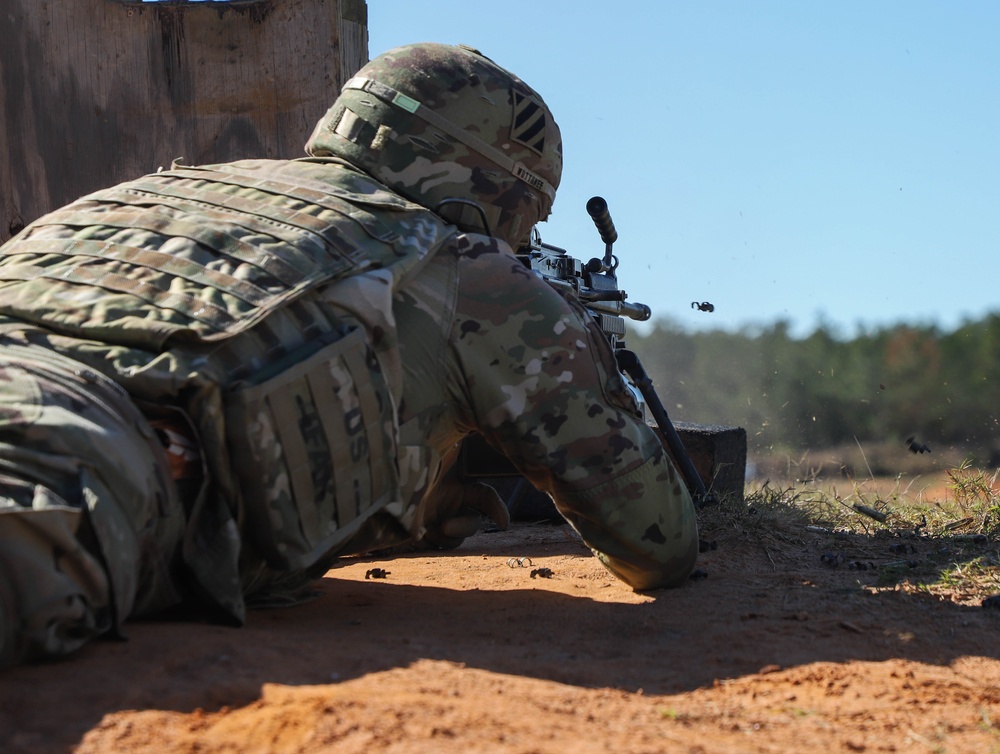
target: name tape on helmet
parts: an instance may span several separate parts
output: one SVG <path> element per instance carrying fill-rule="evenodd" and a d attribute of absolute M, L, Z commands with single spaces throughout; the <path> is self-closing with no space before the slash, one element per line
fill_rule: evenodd
<path fill-rule="evenodd" d="M 534 189 L 547 195 L 552 202 L 555 198 L 555 190 L 549 182 L 519 162 L 515 161 L 486 142 L 471 134 L 422 104 L 417 100 L 383 83 L 359 76 L 350 79 L 342 88 L 368 92 L 378 98 L 420 118 L 506 170 L 513 176 Z"/>
<path fill-rule="evenodd" d="M 512 170 L 513 175 L 537 190 L 545 192 L 547 184 L 545 180 L 531 171 L 521 163 L 516 162 Z"/>

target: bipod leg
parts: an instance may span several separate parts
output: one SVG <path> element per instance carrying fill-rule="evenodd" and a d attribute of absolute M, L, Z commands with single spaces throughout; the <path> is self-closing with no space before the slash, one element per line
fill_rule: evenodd
<path fill-rule="evenodd" d="M 716 503 L 715 496 L 707 490 L 684 445 L 656 392 L 649 377 L 636 354 L 628 349 L 619 349 L 615 353 L 619 366 L 632 380 L 642 395 L 663 438 L 684 479 L 695 504 L 699 508 Z"/>

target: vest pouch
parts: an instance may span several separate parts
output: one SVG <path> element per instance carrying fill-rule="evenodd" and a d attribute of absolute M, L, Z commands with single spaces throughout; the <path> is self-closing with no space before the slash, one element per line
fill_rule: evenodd
<path fill-rule="evenodd" d="M 337 341 L 323 346 L 309 357 L 283 368 L 270 368 L 253 384 L 242 383 L 225 394 L 226 435 L 240 491 L 245 503 L 247 534 L 274 570 L 296 570 L 310 568 L 359 529 L 373 513 L 398 498 L 397 441 L 398 430 L 394 403 L 384 376 L 361 328 L 355 328 Z"/>

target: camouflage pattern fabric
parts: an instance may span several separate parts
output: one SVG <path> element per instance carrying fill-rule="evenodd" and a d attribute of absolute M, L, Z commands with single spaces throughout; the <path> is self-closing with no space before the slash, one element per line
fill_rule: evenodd
<path fill-rule="evenodd" d="M 483 236 L 462 236 L 442 250 L 416 279 L 397 294 L 394 308 L 402 361 L 408 367 L 400 413 L 400 473 L 418 519 L 426 529 L 456 513 L 454 479 L 446 468 L 458 442 L 469 432 L 478 431 L 537 487 L 551 495 L 560 513 L 577 529 L 606 568 L 638 590 L 678 585 L 687 578 L 697 557 L 697 525 L 689 493 L 652 429 L 642 421 L 633 397 L 617 368 L 607 340 L 578 301 L 566 300 L 522 265 L 504 244 Z"/>
<path fill-rule="evenodd" d="M 424 208 L 407 201 L 337 159 L 285 161 L 251 160 L 199 168 L 181 166 L 93 193 L 36 220 L 4 245 L 0 263 L 0 312 L 21 321 L 36 323 L 61 333 L 149 351 L 167 350 L 170 338 L 211 344 L 245 331 L 323 284 L 370 269 L 389 269 L 398 280 L 455 230 Z M 315 328 L 309 311 L 296 332 L 281 333 L 277 343 L 264 343 L 247 363 L 228 365 L 246 375 L 308 340 Z"/>
<path fill-rule="evenodd" d="M 124 393 L 110 381 L 55 353 L 29 344 L 24 333 L 7 333 L 0 347 L 0 576 L 0 601 L 7 603 L 0 616 L 0 667 L 22 659 L 68 653 L 93 637 L 110 630 L 128 615 L 154 611 L 178 603 L 180 595 L 173 586 L 171 555 L 175 552 L 183 531 L 184 515 L 168 475 L 166 460 L 151 428 Z"/>
<path fill-rule="evenodd" d="M 400 514 L 398 486 L 391 471 L 395 454 L 395 412 L 403 379 L 392 336 L 360 330 L 349 309 L 376 307 L 359 299 L 343 310 L 319 301 L 318 292 L 333 281 L 357 276 L 389 294 L 455 230 L 426 210 L 400 198 L 337 159 L 308 159 L 295 161 L 253 161 L 168 171 L 97 192 L 36 221 L 3 247 L 0 257 L 0 322 L 30 332 L 34 345 L 71 358 L 69 372 L 89 369 L 124 387 L 149 419 L 184 429 L 200 446 L 203 482 L 185 501 L 187 519 L 178 553 L 185 575 L 175 588 L 219 606 L 237 622 L 244 620 L 246 600 L 292 602 L 304 584 L 377 509 L 393 503 Z M 326 352 L 331 358 L 297 387 L 273 391 L 270 403 L 302 412 L 278 423 L 278 435 L 237 408 L 266 381 L 281 380 Z M 377 539 L 396 542 L 410 535 L 390 514 L 378 520 Z M 349 449 L 352 436 L 338 437 L 336 424 L 347 436 L 360 430 L 366 452 L 345 468 L 341 445 Z M 126 594 L 135 581 L 128 570 L 109 576 Z M 318 496 L 308 506 L 278 490 Z M 111 499 L 107 509 L 133 506 L 134 500 Z M 330 484 L 351 497 L 337 502 L 330 493 Z M 288 461 L 281 466 L 249 463 L 247 459 Z M 137 595 L 120 600 L 122 619 Z M 273 495 L 267 502 L 253 501 L 260 489 Z M 260 432 L 249 446 L 240 433 Z"/>
<path fill-rule="evenodd" d="M 340 156 L 360 167 L 403 196 L 439 212 L 461 228 L 489 233 L 515 248 L 525 241 L 533 226 L 548 217 L 561 176 L 563 162 L 561 133 L 542 97 L 522 80 L 472 48 L 429 43 L 398 47 L 374 58 L 346 83 L 340 96 L 316 127 L 305 149 L 313 156 Z"/>
<path fill-rule="evenodd" d="M 386 380 L 362 329 L 356 328 L 311 355 L 263 379 L 227 393 L 225 419 L 230 448 L 238 462 L 235 469 L 246 508 L 247 533 L 274 571 L 307 571 L 327 560 L 330 551 L 344 544 L 371 514 L 400 498 L 395 462 L 397 429 L 396 407 Z"/>

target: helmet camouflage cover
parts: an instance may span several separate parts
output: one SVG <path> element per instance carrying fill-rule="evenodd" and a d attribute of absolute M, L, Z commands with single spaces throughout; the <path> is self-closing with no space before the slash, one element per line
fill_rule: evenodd
<path fill-rule="evenodd" d="M 516 248 L 524 242 L 534 224 L 548 217 L 562 171 L 562 147 L 559 129 L 542 98 L 517 77 L 470 47 L 423 43 L 396 48 L 373 59 L 346 83 L 340 96 L 317 125 L 305 149 L 313 157 L 334 156 L 350 161 L 405 197 L 432 210 L 466 230 L 485 231 Z"/>

